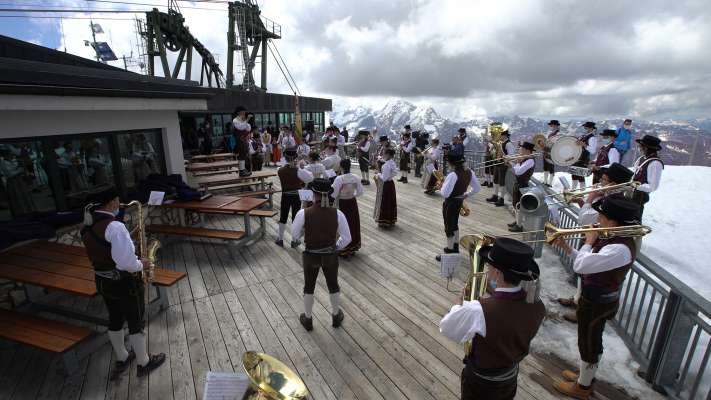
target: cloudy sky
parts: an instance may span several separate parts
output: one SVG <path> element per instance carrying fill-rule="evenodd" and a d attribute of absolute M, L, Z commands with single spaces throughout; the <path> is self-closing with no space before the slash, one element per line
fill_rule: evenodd
<path fill-rule="evenodd" d="M 389 98 L 403 98 L 416 103 L 432 105 L 444 115 L 469 117 L 496 114 L 581 118 L 630 116 L 651 119 L 663 118 L 711 117 L 711 9 L 708 0 L 463 0 L 459 1 L 437 0 L 260 0 L 262 14 L 282 24 L 283 39 L 276 42 L 303 95 L 332 97 L 338 106 L 360 104 L 378 107 Z M 88 20 L 35 20 L 1 19 L 0 33 L 89 57 L 93 54 L 82 42 L 90 37 Z M 191 32 L 216 54 L 224 68 L 226 61 L 227 4 L 214 2 L 180 2 Z M 118 55 L 129 54 L 136 41 L 132 20 L 97 20 L 107 33 L 99 37 L 109 42 Z M 41 3 L 46 7 L 56 6 L 101 9 L 142 9 L 148 6 L 69 0 L 52 0 Z M 269 62 L 270 91 L 290 92 L 274 62 Z M 90 14 L 96 16 L 131 19 L 134 14 Z M 128 2 L 166 4 L 163 0 L 122 0 Z M 15 1 L 15 5 L 39 5 L 39 0 Z M 191 9 L 187 7 L 211 8 L 219 11 Z"/>

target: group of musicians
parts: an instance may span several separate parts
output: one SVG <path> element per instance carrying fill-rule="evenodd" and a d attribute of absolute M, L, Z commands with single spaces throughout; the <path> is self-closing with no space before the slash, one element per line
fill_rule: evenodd
<path fill-rule="evenodd" d="M 370 182 L 370 170 L 374 168 L 377 191 L 373 217 L 380 227 L 392 227 L 397 220 L 395 148 L 387 136 L 381 136 L 376 145 L 370 132 L 361 131 L 357 150 L 361 177 L 351 173 L 351 159 L 339 157 L 337 138 L 330 138 L 323 157 L 317 151 L 308 154 L 308 163 L 300 159 L 296 144 L 285 147 L 283 153 L 286 163 L 277 170 L 282 190 L 277 245 L 282 247 L 287 222 L 291 213 L 291 248 L 304 243 L 302 258 L 304 276 L 302 326 L 310 332 L 313 328 L 314 291 L 319 272 L 323 270 L 329 292 L 333 327 L 338 328 L 343 323 L 338 280 L 339 256 L 350 256 L 361 248 L 360 219 L 357 198 Z M 470 301 L 461 298 L 442 319 L 439 329 L 444 336 L 461 343 L 473 341 L 472 351 L 465 355 L 461 381 L 462 399 L 514 399 L 517 387 L 518 364 L 529 352 L 531 342 L 542 324 L 546 308 L 533 292 L 540 273 L 529 244 L 500 236 L 489 246 L 483 246 L 477 255 L 486 266 L 489 290 L 488 297 Z M 135 358 L 139 376 L 143 376 L 164 363 L 165 354 L 148 355 L 144 333 L 144 288 L 141 274 L 149 261 L 138 259 L 128 229 L 115 219 L 119 209 L 118 197 L 114 189 L 96 196 L 81 235 L 95 270 L 98 290 L 105 300 L 111 322 L 108 333 L 116 358 L 112 378 L 121 374 Z M 634 238 L 624 237 L 608 239 L 588 231 L 581 249 L 574 249 L 562 238 L 555 243 L 574 258 L 574 271 L 579 275 L 578 291 L 574 297 L 558 299 L 561 304 L 575 309 L 575 314 L 567 319 L 578 323 L 579 372 L 565 371 L 554 387 L 562 393 L 581 400 L 590 399 L 595 376 L 603 350 L 602 337 L 605 324 L 617 311 L 621 286 L 637 254 Z M 643 155 L 636 163 L 633 171 L 619 164 L 619 154 L 611 144 L 616 131 L 606 130 L 602 133 L 603 145 L 598 150 L 594 123 L 586 123 L 587 134 L 579 142 L 595 160 L 592 166 L 597 184 L 603 187 L 635 180 L 639 183 L 630 199 L 619 193 L 606 195 L 604 191 L 595 191 L 580 201 L 580 224 L 596 223 L 601 229 L 640 224 L 643 206 L 649 199 L 649 194 L 658 188 L 663 164 L 658 153 L 661 149 L 661 139 L 649 135 L 637 140 Z M 439 190 L 443 199 L 442 211 L 446 241 L 445 254 L 459 253 L 459 216 L 466 199 L 480 191 L 482 186 L 463 156 L 467 132 L 461 129 L 445 157 L 449 172 L 445 177 L 440 172 L 439 157 L 443 149 L 437 137 L 432 139 L 430 147 L 419 151 L 425 169 L 421 182 L 426 194 Z M 492 170 L 494 195 L 486 201 L 503 206 L 506 170 L 511 168 L 516 178 L 512 196 L 514 205 L 521 199 L 521 189 L 528 187 L 535 166 L 533 141 L 522 141 L 518 149 L 519 157 L 509 159 Z M 416 148 L 408 125 L 399 142 L 401 183 L 407 183 L 410 153 Z M 489 143 L 509 157 L 517 152 L 505 129 L 498 143 Z M 245 110 L 238 108 L 234 123 L 236 131 L 249 130 L 244 119 Z M 544 181 L 549 185 L 556 168 L 545 158 Z M 548 140 L 560 135 L 558 121 L 551 120 Z M 123 324 L 128 323 L 131 352 L 125 347 Z M 519 220 L 508 225 L 511 231 L 520 232 L 523 228 Z M 370 155 L 374 151 L 377 155 L 374 163 Z M 244 168 L 240 157 L 240 175 Z"/>

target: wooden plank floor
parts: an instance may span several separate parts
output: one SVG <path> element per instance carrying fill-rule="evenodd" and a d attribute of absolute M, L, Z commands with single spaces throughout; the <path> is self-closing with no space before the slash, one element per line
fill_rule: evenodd
<path fill-rule="evenodd" d="M 153 319 L 147 328 L 150 351 L 168 353 L 166 364 L 147 378 L 137 379 L 134 366 L 115 382 L 108 379 L 114 355 L 108 344 L 82 362 L 79 373 L 65 378 L 58 368 L 58 360 L 32 349 L 0 341 L 0 399 L 202 399 L 206 371 L 240 371 L 243 351 L 254 350 L 269 352 L 296 370 L 308 385 L 314 399 L 424 399 L 458 399 L 462 348 L 439 334 L 438 323 L 456 297 L 439 276 L 434 256 L 444 245 L 440 198 L 423 195 L 416 178 L 409 185 L 397 184 L 399 222 L 392 230 L 377 229 L 371 218 L 375 186 L 369 186 L 360 201 L 363 247 L 357 255 L 341 262 L 340 277 L 345 324 L 339 330 L 331 327 L 328 295 L 323 278 L 319 279 L 314 310 L 314 332 L 307 332 L 299 325 L 303 279 L 300 267 L 300 251 L 273 245 L 277 224 L 270 219 L 266 239 L 231 256 L 224 246 L 207 241 L 175 242 L 161 249 L 161 267 L 187 272 L 188 277 L 169 290 L 170 308 Z M 530 356 L 521 365 L 518 399 L 548 400 L 562 398 L 553 392 L 551 380 L 563 367 L 559 361 Z M 479 231 L 502 234 L 511 217 L 506 210 L 488 205 L 482 200 L 491 194 L 485 189 L 470 203 L 472 215 L 461 219 L 461 233 Z M 90 310 L 102 309 L 101 299 L 66 298 L 67 305 Z M 240 229 L 240 219 L 215 216 L 208 221 L 214 228 Z M 595 399 L 625 399 L 617 390 L 598 390 Z M 450 289 L 462 288 L 462 279 L 453 280 Z"/>

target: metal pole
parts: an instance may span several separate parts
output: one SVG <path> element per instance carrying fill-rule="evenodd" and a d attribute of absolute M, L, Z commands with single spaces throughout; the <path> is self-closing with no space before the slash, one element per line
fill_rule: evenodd
<path fill-rule="evenodd" d="M 95 57 L 97 62 L 101 61 L 100 60 L 100 58 L 96 43 L 96 38 L 93 24 L 93 20 L 90 19 L 90 28 L 92 33 L 93 43 L 93 47 L 95 51 Z"/>

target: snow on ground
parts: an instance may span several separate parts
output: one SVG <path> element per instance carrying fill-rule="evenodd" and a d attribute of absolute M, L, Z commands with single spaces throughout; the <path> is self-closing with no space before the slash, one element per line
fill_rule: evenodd
<path fill-rule="evenodd" d="M 640 365 L 633 358 L 626 345 L 609 324 L 605 330 L 603 341 L 604 351 L 598 372 L 598 378 L 614 385 L 639 399 L 652 400 L 665 398 L 653 391 L 647 383 L 636 375 Z M 572 364 L 578 366 L 580 361 L 577 343 L 577 325 L 561 320 L 547 318 L 543 324 L 532 344 L 532 351 L 539 353 L 552 353 Z M 541 297 L 546 305 L 549 314 L 562 315 L 570 310 L 559 305 L 555 300 L 559 297 L 571 297 L 576 290 L 568 281 L 569 275 L 559 260 L 557 254 L 547 247 L 543 247 L 543 257 L 537 260 L 541 268 Z"/>

